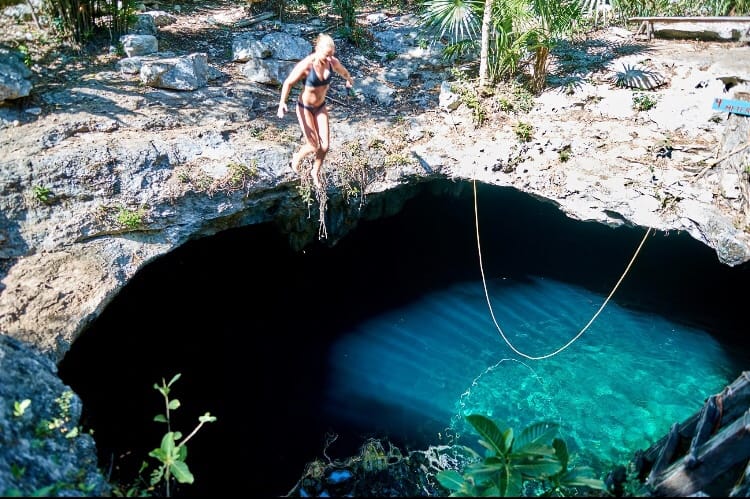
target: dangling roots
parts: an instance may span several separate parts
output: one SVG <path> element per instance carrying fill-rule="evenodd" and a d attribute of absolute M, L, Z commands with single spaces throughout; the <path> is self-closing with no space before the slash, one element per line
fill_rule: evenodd
<path fill-rule="evenodd" d="M 322 189 L 316 189 L 316 195 L 318 200 L 319 206 L 319 231 L 318 233 L 319 239 L 324 239 L 328 238 L 327 231 L 325 220 L 327 201 L 327 191 L 326 186 L 325 179 L 321 179 Z"/>
<path fill-rule="evenodd" d="M 325 175 L 321 175 L 319 179 L 321 187 L 319 189 L 312 179 L 312 167 L 308 166 L 309 160 L 305 159 L 300 165 L 301 172 L 300 175 L 300 187 L 299 192 L 310 208 L 312 201 L 312 196 L 310 195 L 314 189 L 315 198 L 318 202 L 319 208 L 319 230 L 318 235 L 319 239 L 324 239 L 328 237 L 325 220 L 326 216 L 327 196 L 327 180 Z"/>

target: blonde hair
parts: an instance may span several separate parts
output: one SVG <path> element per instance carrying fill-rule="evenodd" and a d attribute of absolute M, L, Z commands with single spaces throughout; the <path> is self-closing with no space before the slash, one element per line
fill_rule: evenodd
<path fill-rule="evenodd" d="M 324 47 L 330 47 L 335 48 L 334 41 L 331 36 L 323 33 L 320 33 L 317 38 L 315 47 L 316 49 Z"/>

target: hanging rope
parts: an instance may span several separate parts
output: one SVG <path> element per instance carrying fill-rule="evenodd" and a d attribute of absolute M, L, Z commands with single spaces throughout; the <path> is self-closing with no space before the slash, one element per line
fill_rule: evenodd
<path fill-rule="evenodd" d="M 649 227 L 636 251 L 622 275 L 610 293 L 597 311 L 585 326 L 570 340 L 566 344 L 554 351 L 548 354 L 540 356 L 531 356 L 520 351 L 510 342 L 496 320 L 489 296 L 483 267 L 483 263 L 479 233 L 479 223 L 477 197 L 476 178 L 473 182 L 474 206 L 476 235 L 479 263 L 483 286 L 486 299 L 491 317 L 494 324 L 502 338 L 512 351 L 520 356 L 530 360 L 542 360 L 554 356 L 566 349 L 581 337 L 599 315 L 611 298 L 630 269 L 652 229 Z"/>

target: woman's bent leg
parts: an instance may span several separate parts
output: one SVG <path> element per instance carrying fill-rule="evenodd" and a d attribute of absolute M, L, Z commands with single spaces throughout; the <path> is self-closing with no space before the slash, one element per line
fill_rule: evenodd
<path fill-rule="evenodd" d="M 316 126 L 318 134 L 317 139 L 318 146 L 315 151 L 315 157 L 311 173 L 313 181 L 318 189 L 322 189 L 323 185 L 322 169 L 323 163 L 329 149 L 330 133 L 330 126 L 328 113 L 325 107 L 316 117 Z"/>
<path fill-rule="evenodd" d="M 299 167 L 306 156 L 318 150 L 319 146 L 317 123 L 315 117 L 311 111 L 304 109 L 302 106 L 296 105 L 296 113 L 299 124 L 304 136 L 305 142 L 296 153 L 292 155 L 291 167 L 296 173 L 300 174 Z"/>

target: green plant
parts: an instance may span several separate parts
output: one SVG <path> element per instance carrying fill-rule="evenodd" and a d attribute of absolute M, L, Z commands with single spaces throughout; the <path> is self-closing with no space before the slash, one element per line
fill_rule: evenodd
<path fill-rule="evenodd" d="M 443 52 L 444 57 L 450 59 L 464 58 L 474 60 L 479 57 L 480 85 L 512 75 L 525 66 L 522 62 L 531 54 L 531 87 L 534 94 L 542 89 L 546 80 L 549 53 L 559 39 L 572 34 L 583 15 L 578 0 L 561 0 L 553 2 L 548 0 L 425 0 L 421 18 L 425 30 L 434 34 L 440 38 L 447 37 L 449 42 Z"/>
<path fill-rule="evenodd" d="M 553 438 L 558 429 L 558 425 L 550 422 L 533 423 L 516 436 L 512 428 L 501 429 L 491 420 L 483 415 L 466 415 L 467 421 L 471 424 L 480 436 L 479 444 L 486 449 L 484 459 L 477 454 L 477 459 L 465 467 L 463 474 L 451 469 L 440 471 L 436 476 L 440 484 L 451 491 L 451 497 L 482 496 L 521 496 L 525 482 L 532 482 L 545 491 L 541 494 L 546 496 L 570 493 L 573 487 L 587 487 L 597 490 L 606 490 L 605 483 L 590 476 L 590 469 L 584 468 L 568 469 L 569 457 L 566 444 L 561 438 Z"/>
<path fill-rule="evenodd" d="M 571 145 L 567 144 L 559 150 L 558 154 L 560 162 L 566 162 L 570 159 L 571 155 Z"/>
<path fill-rule="evenodd" d="M 39 438 L 43 438 L 51 436 L 56 430 L 64 434 L 66 438 L 75 438 L 79 433 L 78 427 L 69 428 L 69 424 L 71 420 L 71 407 L 74 394 L 71 390 L 65 390 L 54 400 L 58 407 L 57 414 L 50 420 L 45 419 L 38 422 L 35 428 L 35 436 Z"/>
<path fill-rule="evenodd" d="M 386 155 L 384 159 L 384 164 L 386 167 L 399 166 L 405 166 L 411 163 L 411 157 L 401 152 L 397 152 Z"/>
<path fill-rule="evenodd" d="M 637 92 L 633 94 L 632 100 L 633 104 L 633 109 L 640 111 L 646 111 L 651 109 L 655 107 L 657 103 L 657 99 L 645 93 Z"/>
<path fill-rule="evenodd" d="M 136 210 L 131 210 L 121 206 L 119 209 L 117 216 L 117 223 L 131 230 L 136 230 L 143 226 L 144 222 L 145 212 L 143 208 Z"/>
<path fill-rule="evenodd" d="M 520 121 L 514 125 L 514 131 L 518 139 L 522 142 L 528 142 L 532 139 L 533 135 L 533 125 Z"/>
<path fill-rule="evenodd" d="M 159 447 L 149 452 L 148 456 L 157 460 L 159 464 L 151 473 L 151 486 L 155 486 L 161 482 L 165 485 L 166 496 L 170 498 L 170 487 L 172 478 L 183 484 L 190 484 L 194 483 L 194 477 L 190 471 L 186 462 L 187 454 L 187 443 L 206 423 L 215 422 L 216 418 L 208 412 L 198 418 L 198 423 L 188 436 L 183 439 L 182 432 L 171 430 L 171 412 L 177 410 L 181 405 L 178 399 L 170 399 L 171 386 L 182 376 L 178 372 L 168 383 L 162 378 L 161 385 L 154 384 L 154 388 L 163 396 L 166 412 L 155 415 L 154 421 L 167 424 L 167 430 L 162 439 Z"/>
<path fill-rule="evenodd" d="M 305 8 L 308 13 L 315 16 L 319 15 L 320 9 L 318 5 L 319 1 L 317 0 L 298 0 Z"/>
<path fill-rule="evenodd" d="M 32 61 L 29 48 L 27 45 L 22 43 L 17 47 L 18 51 L 22 54 L 23 58 L 23 61 L 24 65 L 30 68 L 32 64 Z"/>
<path fill-rule="evenodd" d="M 136 4 L 135 0 L 80 0 L 73 2 L 69 0 L 49 0 L 42 3 L 47 15 L 51 19 L 55 30 L 60 38 L 80 43 L 91 38 L 98 32 L 109 35 L 111 39 L 117 39 L 121 35 L 127 33 L 129 25 L 133 24 Z"/>
<path fill-rule="evenodd" d="M 24 415 L 25 411 L 31 404 L 31 399 L 25 399 L 21 401 L 14 401 L 14 405 L 13 414 L 14 417 L 21 417 Z"/>
<path fill-rule="evenodd" d="M 356 24 L 356 10 L 358 7 L 359 0 L 331 0 L 331 6 L 334 12 L 340 16 L 345 27 L 353 29 Z"/>
<path fill-rule="evenodd" d="M 472 110 L 472 116 L 475 126 L 481 126 L 487 121 L 487 110 L 476 89 L 475 89 L 463 80 L 451 86 L 451 91 L 452 91 L 460 95 L 462 101 L 468 108 Z"/>
<path fill-rule="evenodd" d="M 498 89 L 497 100 L 500 111 L 508 113 L 513 111 L 523 113 L 527 113 L 534 107 L 534 97 L 532 93 L 521 85 L 515 82 L 509 82 Z"/>
<path fill-rule="evenodd" d="M 308 182 L 301 182 L 297 187 L 297 191 L 302 200 L 304 204 L 308 205 L 308 206 L 312 204 L 314 200 L 313 196 L 312 185 Z"/>
<path fill-rule="evenodd" d="M 34 185 L 32 191 L 34 196 L 40 203 L 45 204 L 50 204 L 53 198 L 53 194 L 51 190 L 47 187 L 38 185 Z"/>
<path fill-rule="evenodd" d="M 21 466 L 16 463 L 12 463 L 11 466 L 11 473 L 13 477 L 17 480 L 19 480 L 22 478 L 26 471 L 26 467 Z"/>
<path fill-rule="evenodd" d="M 245 188 L 248 182 L 253 178 L 257 176 L 258 172 L 257 161 L 253 160 L 251 165 L 247 166 L 236 162 L 232 162 L 228 164 L 229 176 L 227 181 L 229 189 L 240 189 Z"/>

